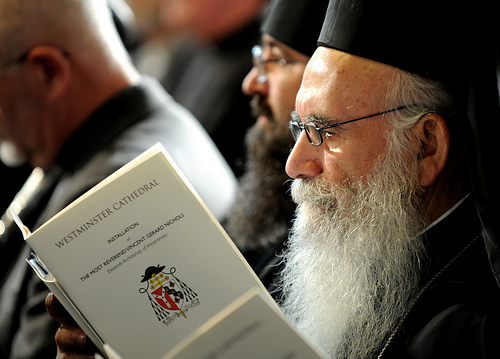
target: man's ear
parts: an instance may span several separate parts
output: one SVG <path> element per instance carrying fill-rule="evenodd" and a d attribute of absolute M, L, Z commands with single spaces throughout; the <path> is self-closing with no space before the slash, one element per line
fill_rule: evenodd
<path fill-rule="evenodd" d="M 427 187 L 432 185 L 447 163 L 450 145 L 449 129 L 444 119 L 440 116 L 434 113 L 426 114 L 416 125 L 422 148 L 422 156 L 419 179 L 422 186 Z"/>
<path fill-rule="evenodd" d="M 71 71 L 68 54 L 57 48 L 52 46 L 36 46 L 31 49 L 27 55 L 26 64 L 30 76 L 29 80 L 35 94 L 45 101 L 50 102 L 54 101 L 60 98 L 65 92 L 69 83 Z"/>

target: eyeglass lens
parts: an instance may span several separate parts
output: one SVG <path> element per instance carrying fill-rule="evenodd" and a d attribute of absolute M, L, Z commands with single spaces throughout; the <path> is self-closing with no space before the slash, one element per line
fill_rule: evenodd
<path fill-rule="evenodd" d="M 261 46 L 256 45 L 252 47 L 253 62 L 255 67 L 257 68 L 259 76 L 256 80 L 260 83 L 263 83 L 267 81 L 267 79 L 264 64 L 262 57 L 262 55 L 263 51 Z"/>
<path fill-rule="evenodd" d="M 322 143 L 322 136 L 315 126 L 315 125 L 310 123 L 302 124 L 296 123 L 298 122 L 291 121 L 289 126 L 293 137 L 296 142 L 300 136 L 303 129 L 305 130 L 308 139 L 311 144 L 317 146 Z"/>

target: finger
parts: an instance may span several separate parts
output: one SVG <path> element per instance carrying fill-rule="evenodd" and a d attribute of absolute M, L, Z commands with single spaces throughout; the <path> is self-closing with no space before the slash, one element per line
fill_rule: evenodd
<path fill-rule="evenodd" d="M 94 357 L 94 353 L 98 352 L 97 348 L 84 332 L 80 328 L 70 327 L 60 327 L 56 333 L 55 340 L 58 350 L 58 359 L 69 359 L 92 358 Z"/>
<path fill-rule="evenodd" d="M 46 304 L 47 310 L 52 317 L 61 323 L 61 327 L 56 331 L 55 339 L 58 349 L 57 359 L 69 359 L 92 358 L 94 357 L 94 353 L 98 351 L 97 348 L 80 327 L 76 323 L 53 293 L 49 293 L 46 298 Z"/>
<path fill-rule="evenodd" d="M 73 352 L 71 353 L 63 352 L 58 349 L 56 359 L 91 359 L 98 358 L 98 356 L 94 356 L 94 354 L 80 353 Z"/>
<path fill-rule="evenodd" d="M 66 310 L 61 303 L 51 291 L 47 296 L 45 302 L 47 310 L 50 316 L 59 322 L 64 326 L 71 326 L 78 327 L 74 320 Z"/>
<path fill-rule="evenodd" d="M 78 328 L 72 327 L 62 326 L 57 330 L 55 338 L 56 343 L 58 347 L 63 351 L 73 351 L 75 350 L 80 351 L 85 349 L 88 345 L 89 340 L 87 336 L 84 331 Z"/>

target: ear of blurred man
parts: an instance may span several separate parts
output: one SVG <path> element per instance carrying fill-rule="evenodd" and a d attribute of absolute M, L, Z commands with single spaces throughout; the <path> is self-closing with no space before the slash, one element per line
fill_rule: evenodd
<path fill-rule="evenodd" d="M 34 95 L 40 99 L 49 103 L 56 101 L 64 95 L 68 87 L 71 74 L 71 67 L 69 61 L 69 55 L 60 49 L 50 46 L 36 46 L 29 51 L 26 61 L 26 70 L 28 72 L 30 84 Z"/>

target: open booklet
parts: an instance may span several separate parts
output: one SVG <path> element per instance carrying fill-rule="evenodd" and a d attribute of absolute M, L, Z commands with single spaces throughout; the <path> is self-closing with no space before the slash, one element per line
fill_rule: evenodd
<path fill-rule="evenodd" d="M 253 324 L 252 315 L 241 315 L 250 303 L 260 302 L 262 310 L 255 318 L 269 310 L 274 313 L 273 320 L 280 329 L 275 338 L 286 347 L 288 341 L 300 342 L 306 353 L 314 353 L 289 326 L 272 299 L 226 233 L 161 145 L 157 144 L 95 186 L 32 233 L 18 222 L 25 235 L 25 239 L 35 254 L 28 262 L 98 347 L 104 352 L 104 342 L 125 359 L 159 359 L 188 337 L 193 348 L 204 341 L 193 337 L 205 337 L 221 328 L 229 335 L 243 326 Z M 256 348 L 263 344 L 257 335 L 248 337 L 252 343 L 248 348 Z M 238 328 L 232 328 L 228 317 L 237 319 Z M 292 356 L 298 358 L 315 358 L 312 354 Z M 272 328 L 267 321 L 261 328 Z M 204 335 L 200 335 L 200 327 L 205 329 Z M 260 295 L 248 295 L 256 290 Z M 240 344 L 249 345 L 247 339 Z M 174 356 L 178 358 L 193 356 Z M 282 332 L 289 333 L 283 337 Z"/>
<path fill-rule="evenodd" d="M 166 354 L 162 359 L 250 359 L 258 358 L 293 359 L 305 358 L 310 359 L 320 359 L 319 355 L 290 327 L 282 314 L 277 307 L 269 304 L 263 292 L 255 288 L 250 290 L 242 296 L 201 326 L 193 333 L 182 341 Z"/>

